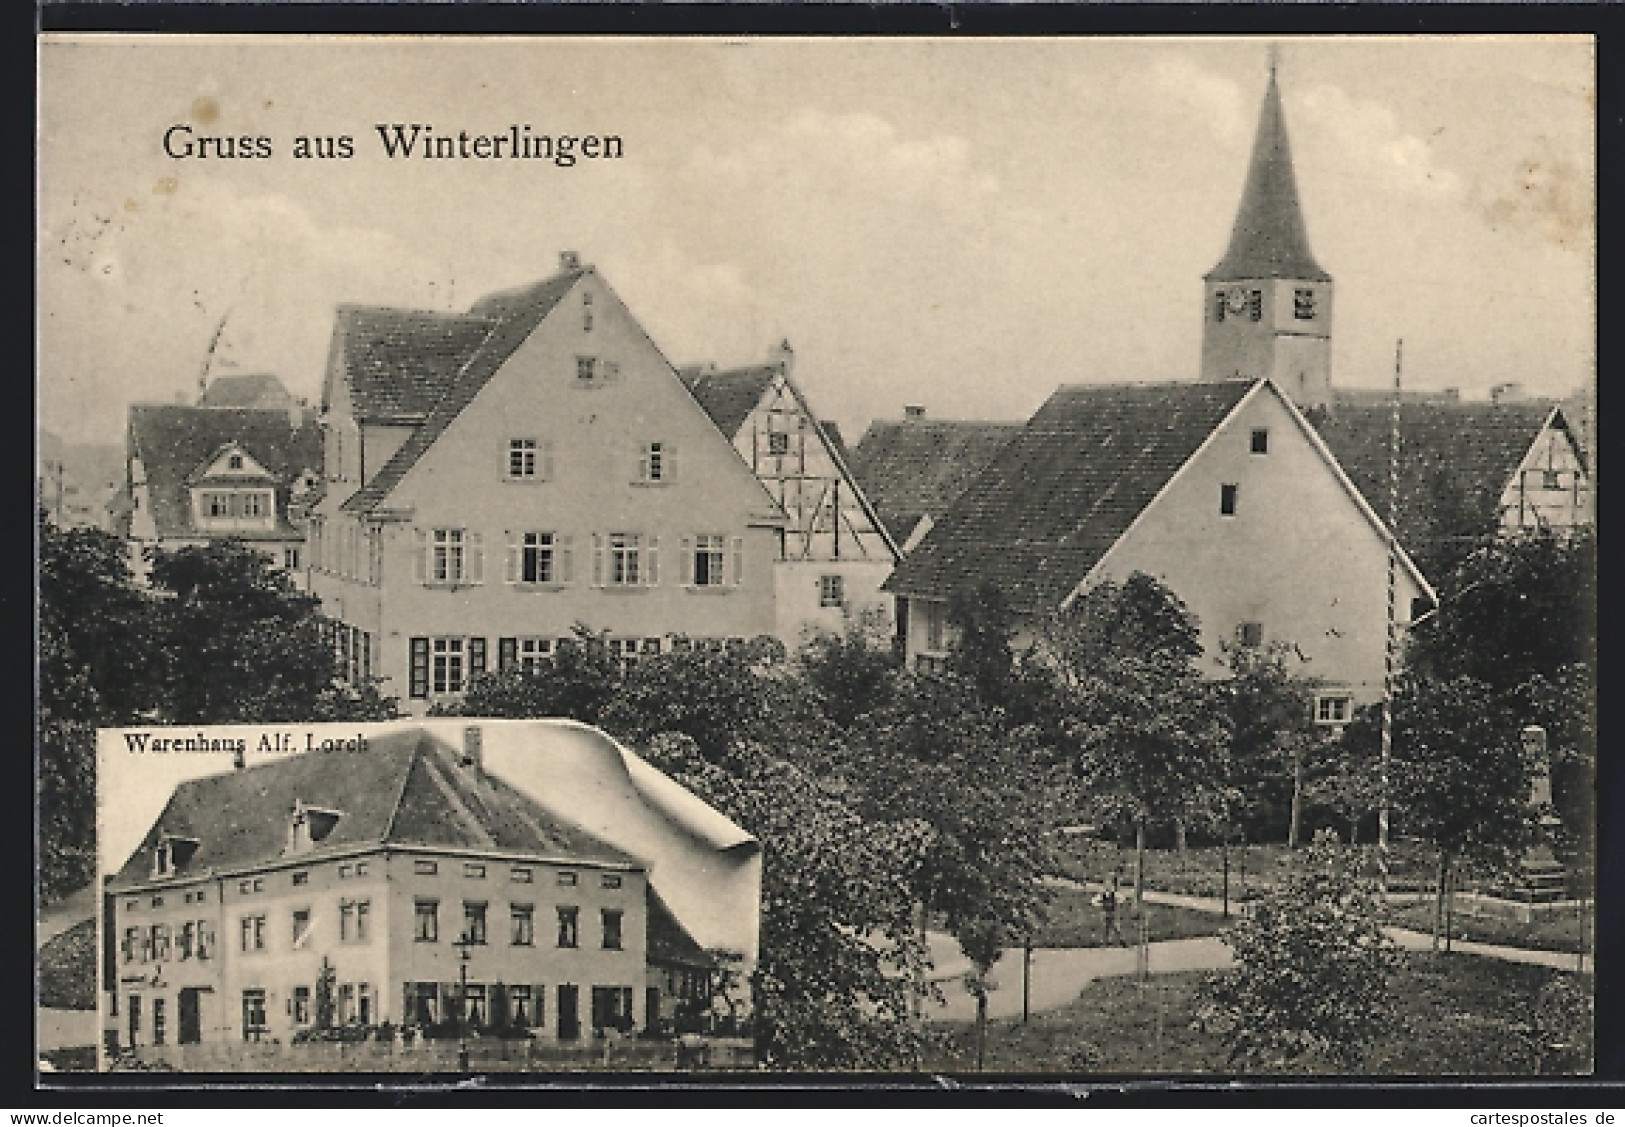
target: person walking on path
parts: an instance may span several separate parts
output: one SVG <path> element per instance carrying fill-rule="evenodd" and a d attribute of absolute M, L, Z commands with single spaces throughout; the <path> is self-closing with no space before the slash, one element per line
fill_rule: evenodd
<path fill-rule="evenodd" d="M 1121 929 L 1118 919 L 1117 889 L 1118 885 L 1117 877 L 1114 875 L 1111 886 L 1102 892 L 1100 902 L 1103 914 L 1103 926 L 1102 945 L 1110 942 L 1114 934 L 1120 945 L 1127 946 L 1127 941 Z"/>

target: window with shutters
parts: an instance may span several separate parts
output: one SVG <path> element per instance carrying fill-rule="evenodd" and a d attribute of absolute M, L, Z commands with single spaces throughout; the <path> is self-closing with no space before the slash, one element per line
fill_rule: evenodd
<path fill-rule="evenodd" d="M 507 456 L 507 477 L 511 479 L 525 480 L 538 478 L 538 440 L 531 438 L 516 438 L 509 441 Z"/>
<path fill-rule="evenodd" d="M 640 451 L 637 484 L 646 485 L 666 484 L 675 477 L 675 452 L 671 443 L 663 440 L 645 442 Z"/>
<path fill-rule="evenodd" d="M 499 638 L 499 671 L 517 670 L 526 674 L 536 674 L 551 665 L 554 651 L 554 641 L 551 637 Z"/>
<path fill-rule="evenodd" d="M 466 674 L 467 639 L 460 637 L 438 637 L 430 640 L 431 646 L 430 690 L 434 695 L 463 692 Z"/>
<path fill-rule="evenodd" d="M 573 542 L 571 537 L 548 531 L 525 531 L 508 534 L 507 581 L 512 584 L 540 587 L 565 584 L 573 579 Z"/>
<path fill-rule="evenodd" d="M 426 637 L 417 637 L 410 640 L 409 693 L 412 698 L 425 698 L 429 695 L 430 673 L 430 640 Z"/>
<path fill-rule="evenodd" d="M 432 548 L 430 577 L 433 582 L 442 584 L 463 582 L 466 575 L 465 534 L 463 529 L 437 529 L 432 531 Z"/>
<path fill-rule="evenodd" d="M 621 533 L 610 535 L 610 564 L 609 583 L 616 585 L 634 585 L 641 582 L 642 552 L 641 536 Z"/>
<path fill-rule="evenodd" d="M 726 540 L 722 535 L 700 535 L 695 537 L 693 559 L 693 584 L 698 587 L 721 586 L 725 583 Z"/>

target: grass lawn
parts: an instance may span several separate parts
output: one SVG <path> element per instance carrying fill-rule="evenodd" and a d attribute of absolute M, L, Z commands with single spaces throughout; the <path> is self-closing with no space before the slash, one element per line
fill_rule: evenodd
<path fill-rule="evenodd" d="M 96 927 L 94 919 L 80 922 L 48 941 L 39 951 L 40 1005 L 44 1007 L 80 1010 L 96 1009 L 95 993 L 96 965 L 95 959 Z"/>
<path fill-rule="evenodd" d="M 1227 1045 L 1221 1038 L 1191 1029 L 1200 972 L 1152 977 L 1143 984 L 1131 978 L 1100 979 L 1090 984 L 1069 1007 L 1036 1016 L 1025 1026 L 1018 1019 L 989 1022 L 986 1071 L 1011 1073 L 1166 1074 L 1227 1073 Z M 1535 1057 L 1518 1024 L 1532 1010 L 1539 988 L 1560 971 L 1467 955 L 1407 954 L 1393 984 L 1397 1007 L 1391 1033 L 1372 1042 L 1360 1074 L 1433 1076 L 1450 1075 L 1533 1075 Z M 968 1072 L 975 1068 L 975 1028 L 968 1022 L 944 1026 L 926 1068 L 933 1071 Z M 1590 1046 L 1564 1060 L 1547 1059 L 1546 1074 L 1590 1072 Z"/>
<path fill-rule="evenodd" d="M 1583 931 L 1579 914 L 1574 910 L 1538 916 L 1527 924 L 1514 919 L 1468 915 L 1462 912 L 1459 904 L 1450 918 L 1450 930 L 1453 938 L 1539 950 L 1578 953 L 1584 938 L 1584 951 L 1589 954 L 1595 952 L 1594 913 L 1588 908 Z M 1432 934 L 1437 903 L 1431 898 L 1417 903 L 1390 905 L 1387 922 L 1417 931 Z"/>
<path fill-rule="evenodd" d="M 1047 909 L 1047 918 L 1035 935 L 1034 946 L 1067 948 L 1098 947 L 1103 945 L 1104 914 L 1081 889 L 1057 889 Z M 1217 914 L 1177 907 L 1149 903 L 1144 905 L 1148 938 L 1152 941 L 1217 935 L 1228 923 Z M 1138 920 L 1133 910 L 1132 891 L 1119 895 L 1118 926 L 1130 944 L 1138 941 Z"/>

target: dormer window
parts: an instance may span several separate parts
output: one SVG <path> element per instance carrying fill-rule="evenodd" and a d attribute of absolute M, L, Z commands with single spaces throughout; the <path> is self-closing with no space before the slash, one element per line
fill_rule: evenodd
<path fill-rule="evenodd" d="M 343 815 L 339 811 L 306 805 L 297 799 L 290 818 L 287 853 L 297 853 L 306 852 L 327 838 Z"/>
<path fill-rule="evenodd" d="M 154 879 L 171 877 L 177 875 L 180 869 L 188 863 L 200 843 L 195 839 L 164 834 L 160 837 L 154 849 L 152 875 Z"/>

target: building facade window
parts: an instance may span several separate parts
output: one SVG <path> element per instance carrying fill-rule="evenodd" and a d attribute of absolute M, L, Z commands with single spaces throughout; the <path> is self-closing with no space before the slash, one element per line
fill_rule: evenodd
<path fill-rule="evenodd" d="M 433 860 L 419 859 L 414 861 L 414 873 L 418 875 L 435 875 L 438 871 L 438 863 Z"/>
<path fill-rule="evenodd" d="M 308 1026 L 312 1023 L 311 1002 L 311 987 L 305 986 L 296 986 L 293 991 L 291 1006 L 294 1024 L 301 1026 Z"/>
<path fill-rule="evenodd" d="M 516 438 L 509 441 L 507 455 L 507 475 L 510 479 L 525 480 L 535 479 L 538 475 L 538 444 L 535 438 Z"/>
<path fill-rule="evenodd" d="M 487 943 L 487 904 L 482 901 L 464 901 L 464 922 L 463 939 L 466 943 L 483 945 Z"/>
<path fill-rule="evenodd" d="M 617 950 L 622 949 L 622 933 L 623 911 L 619 909 L 606 909 L 601 909 L 602 947 L 609 950 Z"/>
<path fill-rule="evenodd" d="M 577 948 L 579 941 L 578 927 L 579 919 L 579 908 L 572 906 L 558 906 L 557 911 L 557 947 L 562 948 Z"/>
<path fill-rule="evenodd" d="M 430 899 L 416 899 L 414 903 L 414 940 L 418 942 L 438 942 L 438 901 Z"/>
<path fill-rule="evenodd" d="M 343 900 L 340 905 L 340 938 L 342 942 L 361 943 L 370 940 L 370 900 Z"/>
<path fill-rule="evenodd" d="M 258 988 L 246 989 L 242 992 L 242 1015 L 244 1040 L 258 1041 L 267 1031 L 266 1002 L 266 990 Z"/>
<path fill-rule="evenodd" d="M 1239 485 L 1231 483 L 1221 484 L 1220 515 L 1231 516 L 1236 514 L 1237 510 L 1239 491 Z"/>
<path fill-rule="evenodd" d="M 569 582 L 572 577 L 572 546 L 570 538 L 551 531 L 528 531 L 509 535 L 507 565 L 507 581 L 516 584 L 555 584 Z"/>
<path fill-rule="evenodd" d="M 725 582 L 725 538 L 720 535 L 698 535 L 694 542 L 694 553 L 693 584 L 698 587 L 722 586 Z"/>
<path fill-rule="evenodd" d="M 307 907 L 293 910 L 292 917 L 292 944 L 295 949 L 301 948 L 308 939 L 311 926 L 311 912 Z"/>
<path fill-rule="evenodd" d="M 1316 295 L 1314 289 L 1300 288 L 1294 291 L 1294 317 L 1298 320 L 1313 320 L 1316 315 Z"/>
<path fill-rule="evenodd" d="M 1316 697 L 1315 706 L 1315 721 L 1321 724 L 1345 724 L 1349 721 L 1351 713 L 1351 697 L 1341 694 L 1323 694 Z"/>
<path fill-rule="evenodd" d="M 576 372 L 578 380 L 585 382 L 593 381 L 597 373 L 597 365 L 595 357 L 579 356 L 576 359 Z"/>
<path fill-rule="evenodd" d="M 465 862 L 463 868 L 463 874 L 465 878 L 480 879 L 484 879 L 486 875 L 486 866 L 484 863 L 472 862 Z"/>
<path fill-rule="evenodd" d="M 576 872 L 564 871 L 557 874 L 557 884 L 562 887 L 575 887 L 579 881 Z"/>
<path fill-rule="evenodd" d="M 768 452 L 770 456 L 781 457 L 789 454 L 790 436 L 787 432 L 771 431 L 768 435 Z"/>
<path fill-rule="evenodd" d="M 1260 647 L 1263 642 L 1263 624 L 1258 622 L 1243 622 L 1237 625 L 1237 641 L 1240 646 L 1251 648 Z"/>
<path fill-rule="evenodd" d="M 1264 428 L 1253 428 L 1250 434 L 1250 453 L 1257 455 L 1263 455 L 1268 453 L 1269 445 L 1269 431 Z"/>
<path fill-rule="evenodd" d="M 608 582 L 612 585 L 637 585 L 642 582 L 643 568 L 643 544 L 641 535 L 627 533 L 612 533 L 609 537 L 610 564 Z"/>
<path fill-rule="evenodd" d="M 517 946 L 534 946 L 534 909 L 532 905 L 515 903 L 510 906 L 511 944 Z"/>
<path fill-rule="evenodd" d="M 631 987 L 593 986 L 591 998 L 593 1027 L 595 1032 L 611 1029 L 628 1032 L 633 1026 L 632 1005 L 632 991 Z"/>
<path fill-rule="evenodd" d="M 459 583 L 465 579 L 465 534 L 463 529 L 435 529 L 432 533 L 431 580 L 436 583 Z"/>
<path fill-rule="evenodd" d="M 650 441 L 645 444 L 640 460 L 638 481 L 647 484 L 657 484 L 671 480 L 673 466 L 672 451 L 669 443 L 662 441 Z"/>
<path fill-rule="evenodd" d="M 459 637 L 440 637 L 431 639 L 431 691 L 435 694 L 449 694 L 462 692 L 465 684 L 466 639 Z"/>
<path fill-rule="evenodd" d="M 844 584 L 844 576 L 836 574 L 819 576 L 819 604 L 821 608 L 839 608 L 845 605 Z"/>
<path fill-rule="evenodd" d="M 265 938 L 266 915 L 251 915 L 242 917 L 240 922 L 241 936 L 241 950 L 245 953 L 264 951 L 266 947 Z"/>
<path fill-rule="evenodd" d="M 535 1011 L 532 990 L 529 985 L 515 985 L 508 988 L 509 1010 L 515 1024 L 524 1027 L 530 1027 L 539 1023 Z"/>
<path fill-rule="evenodd" d="M 612 890 L 622 888 L 622 877 L 618 874 L 602 874 L 600 884 L 603 889 Z"/>

